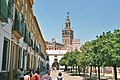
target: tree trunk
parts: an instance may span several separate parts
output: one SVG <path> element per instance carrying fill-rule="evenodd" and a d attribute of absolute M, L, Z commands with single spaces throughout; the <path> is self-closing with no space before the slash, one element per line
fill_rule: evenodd
<path fill-rule="evenodd" d="M 74 65 L 73 67 L 73 74 L 74 72 Z"/>
<path fill-rule="evenodd" d="M 71 74 L 72 72 L 72 65 L 71 67 Z"/>
<path fill-rule="evenodd" d="M 100 80 L 100 66 L 98 66 L 98 79 Z"/>
<path fill-rule="evenodd" d="M 114 74 L 115 80 L 117 80 L 117 68 L 115 64 L 114 69 Z"/>
<path fill-rule="evenodd" d="M 91 79 L 92 71 L 92 66 L 90 66 L 90 80 L 93 80 Z"/>
<path fill-rule="evenodd" d="M 79 76 L 80 74 L 80 66 L 78 66 Z"/>
<path fill-rule="evenodd" d="M 65 65 L 65 71 L 67 71 L 67 65 Z"/>
<path fill-rule="evenodd" d="M 85 71 L 86 67 L 85 66 L 83 70 L 84 74 L 85 76 Z"/>

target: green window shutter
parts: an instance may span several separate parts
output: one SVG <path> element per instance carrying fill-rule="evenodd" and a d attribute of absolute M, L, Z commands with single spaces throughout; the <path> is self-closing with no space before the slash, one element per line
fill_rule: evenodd
<path fill-rule="evenodd" d="M 31 38 L 31 46 L 33 50 L 33 40 Z"/>
<path fill-rule="evenodd" d="M 36 45 L 36 51 L 38 54 L 38 47 Z"/>
<path fill-rule="evenodd" d="M 31 36 L 29 31 L 29 42 L 28 43 L 30 47 L 31 45 Z"/>
<path fill-rule="evenodd" d="M 22 37 L 22 23 L 20 19 L 20 16 L 18 10 L 16 10 L 15 17 L 15 25 L 14 29 L 19 32 L 19 33 Z"/>
<path fill-rule="evenodd" d="M 22 33 L 23 38 L 25 35 L 25 23 L 23 21 Z"/>
<path fill-rule="evenodd" d="M 27 39 L 27 43 L 29 43 L 29 33 L 27 29 L 27 36 L 26 34 Z"/>
<path fill-rule="evenodd" d="M 23 24 L 20 20 L 19 23 L 20 23 L 19 26 L 19 30 L 21 37 L 22 35 Z"/>
<path fill-rule="evenodd" d="M 24 31 L 24 42 L 26 42 L 26 34 L 27 30 L 26 32 L 27 28 L 26 30 L 26 25 L 25 23 L 24 29 L 25 33 Z"/>
<path fill-rule="evenodd" d="M 19 17 L 18 12 L 19 11 L 15 10 L 15 17 L 13 29 L 17 31 L 19 31 Z"/>
<path fill-rule="evenodd" d="M 25 31 L 25 25 L 24 20 L 24 16 L 22 14 L 21 18 L 22 17 L 21 21 L 22 27 L 22 37 L 24 37 Z"/>
<path fill-rule="evenodd" d="M 12 19 L 13 19 L 13 14 L 14 10 L 13 12 L 14 8 L 14 1 L 13 0 L 9 0 L 8 5 L 8 17 Z"/>
<path fill-rule="evenodd" d="M 7 21 L 8 17 L 8 6 L 6 0 L 0 0 L 0 16 L 2 17 L 2 21 Z"/>
<path fill-rule="evenodd" d="M 24 42 L 27 43 L 29 42 L 29 34 L 25 23 L 25 29 L 24 38 Z"/>
<path fill-rule="evenodd" d="M 25 38 L 26 36 L 25 41 L 27 44 L 29 41 L 29 33 L 27 29 L 27 26 L 26 29 L 26 33 Z"/>

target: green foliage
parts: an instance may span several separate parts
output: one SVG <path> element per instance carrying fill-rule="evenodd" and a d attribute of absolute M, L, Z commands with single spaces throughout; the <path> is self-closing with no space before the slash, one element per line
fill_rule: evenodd
<path fill-rule="evenodd" d="M 60 64 L 63 65 L 73 66 L 77 64 L 77 65 L 85 67 L 86 66 L 97 66 L 95 67 L 100 66 L 118 66 L 119 68 L 120 64 L 119 61 L 120 63 L 120 31 L 118 28 L 117 30 L 113 30 L 115 31 L 113 32 L 110 31 L 105 33 L 104 31 L 103 34 L 99 36 L 96 37 L 98 38 L 89 42 L 87 42 L 83 45 L 82 45 L 80 49 L 82 51 L 78 51 L 76 50 L 71 52 L 67 52 L 64 56 L 60 61 Z"/>

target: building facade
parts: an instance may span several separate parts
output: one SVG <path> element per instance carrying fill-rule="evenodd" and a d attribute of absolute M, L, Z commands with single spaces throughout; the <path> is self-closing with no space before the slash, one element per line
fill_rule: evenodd
<path fill-rule="evenodd" d="M 46 47 L 45 42 L 39 27 L 36 17 L 35 17 L 33 12 L 32 7 L 34 3 L 34 0 L 0 0 L 0 46 L 1 44 L 0 51 L 0 80 L 15 80 L 15 76 L 21 67 L 22 68 L 26 71 L 27 69 L 35 67 L 33 68 L 37 69 L 38 67 L 41 69 L 46 66 L 46 58 L 47 56 L 46 51 Z"/>

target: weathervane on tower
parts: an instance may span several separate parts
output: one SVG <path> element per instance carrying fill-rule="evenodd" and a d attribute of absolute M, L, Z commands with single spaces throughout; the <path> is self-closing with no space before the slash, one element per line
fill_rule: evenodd
<path fill-rule="evenodd" d="M 67 12 L 67 16 L 68 15 L 71 13 Z"/>

